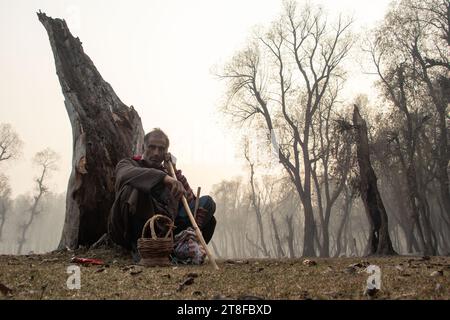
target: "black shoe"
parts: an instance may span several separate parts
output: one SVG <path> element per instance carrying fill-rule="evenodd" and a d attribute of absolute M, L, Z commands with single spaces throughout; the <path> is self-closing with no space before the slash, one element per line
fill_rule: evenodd
<path fill-rule="evenodd" d="M 213 236 L 215 230 L 216 224 L 217 223 L 215 218 L 213 215 L 210 220 L 201 230 L 203 237 L 207 245 L 209 243 Z"/>

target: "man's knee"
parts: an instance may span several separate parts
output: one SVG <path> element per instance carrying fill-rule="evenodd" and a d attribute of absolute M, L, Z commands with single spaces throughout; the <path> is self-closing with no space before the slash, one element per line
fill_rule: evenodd
<path fill-rule="evenodd" d="M 216 208 L 216 204 L 212 197 L 208 195 L 206 195 L 199 198 L 199 206 L 203 208 L 208 211 L 210 215 L 213 215 L 215 212 Z"/>

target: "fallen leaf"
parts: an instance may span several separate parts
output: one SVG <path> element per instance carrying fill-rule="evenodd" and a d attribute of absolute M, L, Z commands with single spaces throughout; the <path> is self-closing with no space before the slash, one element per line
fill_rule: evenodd
<path fill-rule="evenodd" d="M 193 272 L 189 273 L 185 276 L 188 277 L 197 278 L 198 276 L 198 274 Z"/>
<path fill-rule="evenodd" d="M 334 271 L 332 267 L 331 266 L 327 266 L 327 268 L 321 273 L 325 274 L 330 273 Z"/>
<path fill-rule="evenodd" d="M 264 268 L 262 267 L 251 267 L 250 270 L 252 272 L 260 272 L 264 270 Z"/>
<path fill-rule="evenodd" d="M 302 264 L 308 266 L 314 266 L 318 264 L 313 260 L 312 260 L 307 259 L 303 261 Z"/>
<path fill-rule="evenodd" d="M 310 300 L 308 299 L 310 299 L 310 295 L 308 291 L 307 290 L 303 290 L 299 292 L 300 299 Z"/>
<path fill-rule="evenodd" d="M 356 268 L 350 266 L 350 267 L 345 268 L 343 272 L 348 274 L 352 274 L 356 273 Z"/>
<path fill-rule="evenodd" d="M 190 285 L 194 283 L 194 278 L 192 277 L 187 277 L 181 284 L 180 282 L 178 289 L 177 287 L 177 291 L 181 291 L 185 286 Z"/>
<path fill-rule="evenodd" d="M 396 265 L 395 268 L 397 271 L 402 272 L 404 271 L 404 268 L 399 265 Z"/>
<path fill-rule="evenodd" d="M 0 284 L 0 291 L 4 296 L 12 294 L 12 289 L 11 289 L 5 285 L 1 283 Z"/>
<path fill-rule="evenodd" d="M 192 277 L 187 277 L 182 283 L 182 285 L 190 285 L 194 283 L 194 278 Z"/>
<path fill-rule="evenodd" d="M 134 265 L 128 265 L 126 266 L 120 269 L 125 272 L 126 271 L 132 270 L 137 268 L 138 269 L 142 269 L 142 266 Z"/>
<path fill-rule="evenodd" d="M 142 273 L 143 270 L 141 269 L 134 269 L 136 270 L 131 270 L 130 273 L 132 275 L 136 275 Z"/>
<path fill-rule="evenodd" d="M 443 271 L 441 270 L 437 270 L 439 271 L 435 271 L 430 274 L 431 277 L 436 277 L 443 276 Z"/>
<path fill-rule="evenodd" d="M 362 268 L 364 267 L 362 263 L 355 263 L 350 265 L 349 266 L 349 267 L 358 268 Z"/>
<path fill-rule="evenodd" d="M 408 273 L 403 273 L 399 275 L 402 277 L 409 277 L 412 275 Z"/>
<path fill-rule="evenodd" d="M 361 267 L 367 268 L 370 264 L 370 262 L 369 261 L 365 261 L 363 260 L 359 263 L 363 266 Z"/>

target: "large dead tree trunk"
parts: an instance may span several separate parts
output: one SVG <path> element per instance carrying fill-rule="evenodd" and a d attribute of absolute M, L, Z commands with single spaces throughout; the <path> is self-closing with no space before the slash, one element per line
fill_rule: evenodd
<path fill-rule="evenodd" d="M 128 107 L 119 99 L 109 84 L 105 82 L 91 60 L 84 52 L 80 39 L 72 36 L 64 20 L 51 18 L 40 12 L 38 17 L 48 34 L 55 61 L 56 70 L 65 100 L 65 106 L 72 126 L 73 140 L 73 147 L 72 170 L 67 189 L 65 221 L 59 248 L 75 248 L 79 245 L 91 245 L 107 231 L 107 218 L 114 199 L 114 172 L 115 166 L 120 159 L 142 151 L 144 133 L 139 115 L 132 106 Z"/>
<path fill-rule="evenodd" d="M 360 189 L 361 195 L 371 226 L 368 246 L 370 255 L 389 255 L 396 254 L 393 248 L 389 234 L 388 223 L 388 217 L 377 186 L 377 178 L 370 161 L 369 147 L 366 123 L 360 114 L 357 106 L 355 104 L 353 115 L 353 123 L 356 130 L 357 156 L 360 173 Z"/>

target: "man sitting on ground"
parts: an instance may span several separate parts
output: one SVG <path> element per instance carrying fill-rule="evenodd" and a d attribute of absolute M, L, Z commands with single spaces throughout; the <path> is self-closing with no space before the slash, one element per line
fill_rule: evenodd
<path fill-rule="evenodd" d="M 192 226 L 188 216 L 180 200 L 182 195 L 185 195 L 192 212 L 195 205 L 195 196 L 186 179 L 182 174 L 181 170 L 175 170 L 177 179 L 170 176 L 168 168 L 163 165 L 163 161 L 170 159 L 169 149 L 169 138 L 161 129 L 156 128 L 144 136 L 144 155 L 123 159 L 116 165 L 115 199 L 110 214 L 108 224 L 108 232 L 111 239 L 116 243 L 132 251 L 133 260 L 137 263 L 140 259 L 137 249 L 137 241 L 141 236 L 144 223 L 155 214 L 162 214 L 171 218 L 175 223 L 174 235 Z M 211 240 L 216 226 L 215 211 L 215 201 L 209 196 L 202 196 L 199 200 L 199 206 L 196 216 L 196 221 L 202 233 L 206 244 Z"/>

